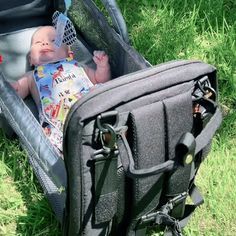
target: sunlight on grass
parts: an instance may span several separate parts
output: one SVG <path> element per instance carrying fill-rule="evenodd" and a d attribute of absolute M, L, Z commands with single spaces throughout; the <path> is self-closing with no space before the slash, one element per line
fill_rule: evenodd
<path fill-rule="evenodd" d="M 235 166 L 236 160 L 236 150 L 230 143 L 226 143 L 224 139 L 224 148 L 214 140 L 212 150 L 210 154 L 201 167 L 199 175 L 197 177 L 197 183 L 199 186 L 206 202 L 194 213 L 194 217 L 191 219 L 190 223 L 186 228 L 186 235 L 222 235 L 222 232 L 225 232 L 224 235 L 236 235 L 236 229 L 235 225 L 236 221 L 236 214 L 235 216 L 236 206 L 234 203 L 236 199 L 236 191 L 232 191 L 234 188 L 236 180 L 236 176 L 231 166 Z M 223 163 L 225 164 L 222 164 L 222 158 L 224 158 Z M 230 202 L 229 199 L 233 199 Z"/>
<path fill-rule="evenodd" d="M 23 199 L 19 191 L 17 191 L 15 184 L 13 180 L 9 175 L 9 174 L 11 170 L 1 161 L 0 162 L 0 215 L 0 235 L 14 235 L 14 232 L 16 232 L 17 224 L 17 218 L 26 215 L 26 207 L 25 207 Z"/>
<path fill-rule="evenodd" d="M 17 141 L 11 141 L 5 138 L 1 131 L 0 133 L 0 184 L 0 235 L 6 235 L 33 236 L 39 235 L 58 236 L 60 232 L 60 227 L 37 181 L 30 166 L 29 165 L 27 155 L 21 149 Z"/>

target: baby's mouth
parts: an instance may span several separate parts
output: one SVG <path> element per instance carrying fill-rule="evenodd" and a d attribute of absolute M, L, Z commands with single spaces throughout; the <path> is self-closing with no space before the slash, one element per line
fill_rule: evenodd
<path fill-rule="evenodd" d="M 45 48 L 47 49 L 43 49 L 39 52 L 42 53 L 54 52 L 54 50 L 50 49 Z"/>

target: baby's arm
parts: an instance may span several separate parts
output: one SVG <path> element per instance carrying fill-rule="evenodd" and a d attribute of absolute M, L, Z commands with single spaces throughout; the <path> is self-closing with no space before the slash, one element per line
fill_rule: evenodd
<path fill-rule="evenodd" d="M 24 76 L 17 81 L 16 82 L 12 82 L 11 85 L 16 91 L 19 96 L 23 99 L 29 95 L 31 90 L 32 82 L 33 77 L 32 72 L 27 72 Z"/>
<path fill-rule="evenodd" d="M 94 54 L 93 59 L 96 64 L 97 67 L 96 70 L 86 67 L 85 70 L 89 78 L 93 84 L 102 83 L 106 82 L 107 81 L 111 78 L 111 74 L 110 70 L 109 59 L 107 55 L 104 51 L 94 51 Z"/>

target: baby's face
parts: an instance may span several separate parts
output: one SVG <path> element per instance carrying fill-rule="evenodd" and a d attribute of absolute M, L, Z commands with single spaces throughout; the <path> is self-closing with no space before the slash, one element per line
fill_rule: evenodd
<path fill-rule="evenodd" d="M 68 57 L 68 48 L 64 43 L 61 47 L 57 48 L 54 44 L 55 39 L 56 35 L 56 32 L 54 28 L 50 26 L 44 26 L 46 27 L 42 27 L 34 33 L 33 38 L 32 36 L 30 55 L 30 64 L 36 66 L 49 63 L 52 62 Z"/>

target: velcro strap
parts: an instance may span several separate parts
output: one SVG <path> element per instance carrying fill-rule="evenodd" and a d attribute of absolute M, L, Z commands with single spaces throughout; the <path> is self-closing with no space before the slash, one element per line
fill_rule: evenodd
<path fill-rule="evenodd" d="M 117 199 L 118 195 L 117 178 L 117 156 L 114 152 L 110 152 L 112 153 L 107 157 L 101 160 L 96 160 L 94 165 L 95 171 L 95 223 L 97 224 L 109 221 L 112 219 L 115 214 L 117 210 Z"/>

